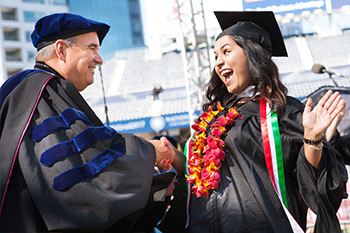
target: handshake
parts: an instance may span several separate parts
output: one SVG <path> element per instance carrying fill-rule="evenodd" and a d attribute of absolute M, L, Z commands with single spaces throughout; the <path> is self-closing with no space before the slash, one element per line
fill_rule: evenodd
<path fill-rule="evenodd" d="M 178 173 L 182 173 L 183 171 L 183 154 L 179 151 L 171 144 L 167 138 L 163 136 L 158 140 L 151 140 L 150 142 L 154 145 L 156 153 L 156 160 L 155 164 L 161 171 L 165 171 L 169 170 L 171 165 L 173 165 L 173 166 Z"/>

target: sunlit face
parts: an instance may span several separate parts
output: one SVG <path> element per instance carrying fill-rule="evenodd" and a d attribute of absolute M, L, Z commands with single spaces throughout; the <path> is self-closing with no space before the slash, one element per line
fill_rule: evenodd
<path fill-rule="evenodd" d="M 252 78 L 248 68 L 248 61 L 243 49 L 235 43 L 229 35 L 225 35 L 218 39 L 215 44 L 215 57 L 216 61 L 215 66 L 215 70 L 217 74 L 226 86 L 229 93 L 233 93 L 238 94 L 242 92 L 246 87 L 252 84 Z"/>
<path fill-rule="evenodd" d="M 99 48 L 99 41 L 98 36 L 96 32 L 88 33 L 76 36 L 75 39 L 74 45 L 68 46 L 67 50 L 66 61 L 66 66 L 65 79 L 71 81 L 79 91 L 83 90 L 89 85 L 93 83 L 94 79 L 94 71 L 98 64 L 102 64 L 103 61 L 98 52 Z"/>

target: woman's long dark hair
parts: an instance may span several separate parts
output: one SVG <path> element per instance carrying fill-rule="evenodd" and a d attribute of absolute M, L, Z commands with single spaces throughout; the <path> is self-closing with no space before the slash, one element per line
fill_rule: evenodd
<path fill-rule="evenodd" d="M 282 84 L 279 78 L 278 68 L 272 60 L 269 52 L 256 43 L 248 39 L 235 35 L 230 36 L 235 42 L 239 46 L 242 48 L 248 60 L 248 67 L 253 81 L 253 85 L 255 88 L 255 92 L 259 91 L 262 97 L 269 103 L 272 108 L 278 115 L 280 120 L 283 115 L 283 109 L 286 103 L 287 88 Z M 207 112 L 210 105 L 214 109 L 216 109 L 216 104 L 219 100 L 224 107 L 233 101 L 236 97 L 234 94 L 228 92 L 227 88 L 215 71 L 215 68 L 212 72 L 210 80 L 207 87 L 206 96 L 208 98 L 208 102 L 203 105 L 203 110 Z"/>

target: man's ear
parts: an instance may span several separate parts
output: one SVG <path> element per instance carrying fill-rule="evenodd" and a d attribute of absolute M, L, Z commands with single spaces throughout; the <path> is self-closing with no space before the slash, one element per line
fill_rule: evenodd
<path fill-rule="evenodd" d="M 67 48 L 68 48 L 66 44 L 63 40 L 57 40 L 55 43 L 55 53 L 56 55 L 59 59 L 60 60 L 64 62 L 66 61 Z"/>

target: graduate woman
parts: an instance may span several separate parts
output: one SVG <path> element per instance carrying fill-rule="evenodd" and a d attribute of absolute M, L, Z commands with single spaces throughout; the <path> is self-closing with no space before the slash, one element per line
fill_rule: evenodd
<path fill-rule="evenodd" d="M 272 12 L 215 12 L 223 31 L 215 41 L 215 54 L 216 62 L 206 93 L 208 100 L 203 107 L 204 112 L 192 127 L 196 131 L 186 145 L 187 167 L 187 180 L 190 192 L 188 203 L 188 232 L 277 232 L 302 232 L 306 230 L 306 215 L 308 207 L 317 214 L 315 232 L 341 232 L 336 213 L 342 199 L 346 197 L 345 186 L 347 175 L 341 156 L 328 144 L 323 141 L 323 133 L 337 114 L 343 109 L 344 103 L 339 94 L 328 92 L 313 109 L 310 99 L 305 106 L 295 99 L 286 95 L 287 89 L 280 81 L 277 67 L 271 59 L 272 56 L 288 56 L 278 25 Z"/>

